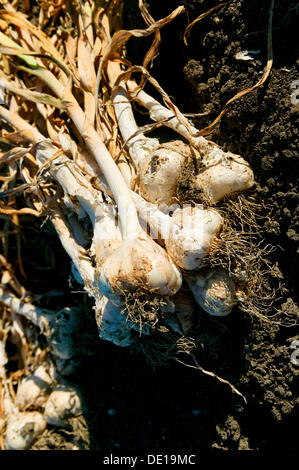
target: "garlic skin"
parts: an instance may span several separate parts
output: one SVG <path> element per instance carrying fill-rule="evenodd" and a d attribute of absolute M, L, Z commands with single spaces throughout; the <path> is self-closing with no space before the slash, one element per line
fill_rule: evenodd
<path fill-rule="evenodd" d="M 131 345 L 133 340 L 132 339 L 131 331 L 126 320 L 125 316 L 121 314 L 120 308 L 112 303 L 109 299 L 103 296 L 97 303 L 96 308 L 96 312 L 95 316 L 98 329 L 99 335 L 101 339 L 113 342 L 116 345 L 122 347 L 126 347 Z"/>
<path fill-rule="evenodd" d="M 45 403 L 50 392 L 52 381 L 44 366 L 39 366 L 34 372 L 33 374 L 29 376 L 22 380 L 18 388 L 16 396 L 16 404 L 20 410 L 24 410 L 29 407 L 37 408 L 41 406 Z"/>
<path fill-rule="evenodd" d="M 35 411 L 31 412 L 20 412 L 16 414 L 12 414 L 8 417 L 4 443 L 6 450 L 24 450 L 29 449 L 36 439 L 45 431 L 47 423 L 42 414 L 38 412 Z"/>
<path fill-rule="evenodd" d="M 201 306 L 204 311 L 213 316 L 228 316 L 237 302 L 235 284 L 229 275 L 223 270 L 210 270 L 203 273 L 198 273 L 197 275 L 185 277 L 197 303 Z"/>
<path fill-rule="evenodd" d="M 254 174 L 248 163 L 241 157 L 229 152 L 225 153 L 216 146 L 214 151 L 203 157 L 202 163 L 204 164 L 205 168 L 195 177 L 195 185 L 202 194 L 206 197 L 210 204 L 214 204 L 221 200 L 225 197 L 235 193 L 244 191 L 252 187 L 254 183 Z"/>
<path fill-rule="evenodd" d="M 90 251 L 95 257 L 96 264 L 100 264 L 112 253 L 118 248 L 119 248 L 122 242 L 121 230 L 117 224 L 117 211 L 115 206 L 108 204 L 100 204 L 98 205 L 93 205 L 89 212 L 90 219 L 92 220 L 94 232 L 92 244 Z M 82 206 L 83 204 L 82 198 L 80 202 Z M 83 207 L 87 210 L 87 204 Z"/>
<path fill-rule="evenodd" d="M 154 292 L 158 295 L 168 296 L 174 294 L 180 289 L 182 281 L 182 275 L 171 259 L 163 249 L 147 236 L 141 229 L 136 238 L 124 240 L 119 248 L 110 255 L 99 268 L 98 275 L 98 282 L 99 288 L 103 295 L 120 306 L 120 295 L 129 290 L 135 291 L 141 288 L 150 292 Z"/>
<path fill-rule="evenodd" d="M 212 244 L 220 231 L 223 224 L 223 220 L 220 214 L 215 210 L 202 209 L 200 206 L 191 207 L 175 210 L 172 219 L 177 225 L 170 233 L 169 238 L 165 238 L 165 245 L 168 253 L 174 260 L 178 266 L 186 270 L 199 270 L 204 259 L 209 253 Z"/>
<path fill-rule="evenodd" d="M 177 182 L 182 170 L 185 159 L 190 153 L 189 147 L 181 141 L 174 141 L 160 145 L 147 155 L 140 164 L 140 186 L 139 193 L 149 202 L 169 205 L 173 202 L 176 195 Z"/>
<path fill-rule="evenodd" d="M 44 413 L 44 417 L 47 423 L 56 426 L 62 427 L 66 425 L 69 418 L 81 415 L 83 411 L 82 406 L 82 400 L 81 396 L 77 390 L 73 387 L 67 384 L 61 384 L 56 387 L 50 395 L 46 403 Z"/>
<path fill-rule="evenodd" d="M 150 226 L 153 237 L 157 237 L 158 232 L 164 241 L 167 252 L 175 262 L 177 266 L 185 270 L 197 270 L 201 268 L 204 257 L 208 255 L 212 244 L 221 229 L 223 222 L 221 215 L 215 210 L 211 209 L 203 209 L 201 205 L 197 205 L 193 207 L 189 205 L 185 207 L 175 209 L 172 218 L 153 204 L 146 201 L 140 196 L 133 192 L 131 193 L 140 218 Z"/>

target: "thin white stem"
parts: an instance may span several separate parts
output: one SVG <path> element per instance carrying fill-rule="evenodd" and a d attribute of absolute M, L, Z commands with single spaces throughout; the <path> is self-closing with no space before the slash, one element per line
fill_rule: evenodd
<path fill-rule="evenodd" d="M 63 216 L 62 212 L 58 209 L 56 209 L 51 216 L 51 220 L 56 230 L 60 240 L 65 250 L 68 254 L 72 260 L 84 282 L 86 290 L 96 299 L 99 295 L 97 287 L 95 271 L 89 259 L 84 257 L 84 251 L 80 245 L 76 241 L 70 229 Z"/>
<path fill-rule="evenodd" d="M 9 109 L 7 109 L 0 105 L 0 118 L 10 124 L 18 130 L 23 132 L 23 135 L 26 140 L 32 143 L 37 143 L 46 139 L 37 129 L 32 126 L 26 121 L 19 116 L 18 113 L 14 112 Z"/>
<path fill-rule="evenodd" d="M 148 94 L 141 89 L 134 98 L 136 102 L 147 109 L 152 120 L 157 122 L 165 120 L 164 125 L 172 129 L 182 136 L 187 140 L 195 147 L 200 147 L 206 151 L 210 150 L 215 149 L 215 144 L 207 140 L 201 136 L 197 137 L 193 137 L 190 133 L 186 126 L 179 121 L 175 115 L 174 112 L 167 108 L 162 105 Z M 136 83 L 132 81 L 128 81 L 128 89 L 131 94 L 136 90 Z M 193 133 L 199 132 L 191 123 L 190 127 Z"/>
<path fill-rule="evenodd" d="M 18 314 L 23 316 L 30 321 L 35 325 L 43 332 L 48 328 L 50 318 L 54 316 L 54 313 L 45 313 L 44 309 L 37 307 L 29 303 L 24 303 L 18 298 L 12 294 L 6 291 L 0 286 L 0 301 L 10 308 Z"/>
<path fill-rule="evenodd" d="M 40 69 L 39 78 L 47 84 L 56 95 L 67 103 L 66 110 L 75 125 L 77 129 L 84 139 L 87 149 L 93 156 L 99 165 L 111 190 L 118 208 L 121 227 L 123 239 L 131 239 L 136 238 L 141 229 L 138 219 L 136 209 L 130 196 L 130 192 L 115 162 L 104 144 L 91 124 L 86 120 L 84 112 L 75 99 L 70 89 L 64 87 L 47 69 Z"/>
<path fill-rule="evenodd" d="M 112 100 L 119 128 L 124 141 L 128 148 L 131 157 L 138 168 L 150 151 L 159 144 L 157 140 L 145 137 L 143 133 L 140 132 L 135 120 L 131 104 L 128 98 L 128 94 L 124 83 L 121 83 L 113 93 L 112 96 Z"/>
<path fill-rule="evenodd" d="M 163 213 L 155 204 L 150 203 L 145 200 L 139 195 L 132 191 L 131 194 L 139 215 L 150 227 L 151 231 L 151 237 L 156 239 L 160 235 L 162 239 L 169 239 L 170 233 L 179 228 L 175 222 L 168 215 Z"/>

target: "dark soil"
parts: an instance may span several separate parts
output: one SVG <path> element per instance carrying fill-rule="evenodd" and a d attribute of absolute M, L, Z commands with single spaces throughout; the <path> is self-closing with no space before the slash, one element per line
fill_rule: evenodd
<path fill-rule="evenodd" d="M 202 366 L 229 381 L 246 397 L 247 403 L 227 385 L 196 370 L 174 362 L 153 371 L 144 358 L 102 341 L 95 344 L 95 353 L 84 360 L 73 381 L 82 387 L 86 395 L 87 412 L 85 416 L 89 430 L 88 448 L 110 454 L 131 455 L 135 452 L 197 454 L 206 449 L 294 450 L 297 444 L 295 407 L 297 403 L 298 369 L 291 362 L 291 343 L 298 329 L 260 320 L 236 309 L 229 317 L 215 321 L 203 316 L 200 359 Z M 268 259 L 282 285 L 278 291 L 275 306 L 287 316 L 298 317 L 298 180 L 298 146 L 299 96 L 295 96 L 294 82 L 299 79 L 298 52 L 296 38 L 299 10 L 295 1 L 276 0 L 273 18 L 273 45 L 274 63 L 269 79 L 261 88 L 235 102 L 222 119 L 219 126 L 209 138 L 223 147 L 241 155 L 250 162 L 255 174 L 257 200 L 268 208 L 261 211 L 264 218 L 262 227 L 265 243 L 276 247 Z M 267 29 L 270 1 L 263 2 L 255 0 L 228 5 L 205 18 L 192 28 L 187 48 L 182 39 L 184 30 L 188 23 L 218 2 L 202 0 L 147 0 L 148 8 L 155 19 L 165 16 L 182 2 L 187 12 L 163 29 L 160 54 L 153 64 L 152 74 L 184 113 L 208 113 L 192 120 L 199 129 L 211 123 L 234 94 L 255 84 L 260 78 L 267 59 Z M 126 27 L 134 28 L 144 25 L 138 17 L 137 0 L 127 2 L 125 13 Z M 128 55 L 134 63 L 141 63 L 142 51 L 135 39 L 128 46 Z M 251 54 L 254 60 L 237 60 L 234 54 L 244 50 L 260 52 Z M 69 268 L 67 262 L 61 261 L 61 272 Z M 77 294 L 79 304 L 85 295 Z M 58 448 L 71 448 L 67 445 L 59 444 Z M 41 292 L 45 288 L 41 278 Z"/>

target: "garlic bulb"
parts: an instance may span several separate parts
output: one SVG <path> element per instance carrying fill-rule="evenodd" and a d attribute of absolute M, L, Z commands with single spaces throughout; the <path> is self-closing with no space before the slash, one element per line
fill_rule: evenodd
<path fill-rule="evenodd" d="M 204 209 L 199 205 L 194 207 L 188 206 L 176 209 L 171 217 L 161 211 L 154 205 L 144 200 L 138 195 L 132 192 L 132 196 L 140 217 L 154 229 L 154 237 L 159 233 L 164 241 L 167 252 L 178 266 L 186 270 L 195 270 L 200 269 L 205 256 L 207 256 L 213 242 L 217 236 L 223 224 L 223 220 L 220 214 L 215 210 L 209 209 Z"/>
<path fill-rule="evenodd" d="M 182 277 L 180 272 L 176 266 L 163 249 L 147 236 L 141 229 L 136 238 L 124 240 L 119 248 L 114 251 L 103 263 L 100 267 L 98 274 L 99 287 L 104 296 L 120 304 L 120 295 L 127 290 L 135 291 L 141 288 L 158 295 L 166 296 L 175 294 L 181 286 L 182 281 Z"/>
<path fill-rule="evenodd" d="M 24 450 L 29 449 L 36 439 L 45 431 L 46 427 L 46 421 L 41 413 L 35 411 L 31 412 L 20 412 L 16 414 L 12 414 L 8 417 L 4 443 L 7 450 Z"/>
<path fill-rule="evenodd" d="M 120 309 L 105 297 L 103 296 L 98 302 L 96 306 L 96 320 L 98 328 L 99 335 L 101 339 L 113 342 L 116 345 L 122 347 L 130 346 L 132 344 L 132 340 L 131 331 L 129 326 L 124 315 L 122 315 Z"/>
<path fill-rule="evenodd" d="M 190 207 L 176 210 L 173 214 L 173 220 L 176 224 L 177 228 L 170 234 L 169 238 L 165 239 L 166 250 L 179 266 L 186 270 L 195 270 L 200 268 L 204 259 L 209 253 L 211 246 L 221 229 L 223 222 L 221 215 L 215 210 L 202 209 L 200 206 Z"/>
<path fill-rule="evenodd" d="M 206 312 L 213 316 L 225 316 L 230 313 L 237 302 L 235 284 L 229 275 L 223 270 L 209 270 L 196 275 L 185 277 L 196 301 L 202 308 Z"/>
<path fill-rule="evenodd" d="M 16 405 L 21 409 L 25 409 L 29 407 L 33 407 L 37 408 L 41 406 L 45 403 L 50 392 L 50 388 L 52 381 L 44 366 L 39 366 L 34 372 L 33 374 L 23 379 L 20 384 L 17 391 L 16 398 Z"/>
<path fill-rule="evenodd" d="M 182 170 L 185 159 L 190 153 L 189 147 L 181 141 L 174 141 L 160 145 L 147 155 L 141 163 L 139 172 L 140 180 L 139 193 L 149 202 L 169 205 L 173 202 L 176 195 L 177 182 Z"/>
<path fill-rule="evenodd" d="M 202 162 L 205 167 L 195 178 L 195 186 L 206 198 L 213 205 L 225 197 L 234 193 L 244 191 L 252 187 L 254 183 L 254 177 L 253 172 L 248 163 L 241 157 L 230 152 L 226 153 L 216 147 L 214 151 L 204 157 Z"/>
<path fill-rule="evenodd" d="M 83 411 L 82 406 L 82 398 L 80 394 L 77 389 L 67 384 L 61 384 L 56 387 L 50 395 L 46 403 L 44 413 L 44 417 L 47 422 L 52 425 L 61 427 L 65 426 L 69 418 L 81 415 Z"/>
<path fill-rule="evenodd" d="M 142 90 L 138 90 L 132 97 L 138 104 L 144 106 L 149 112 L 151 119 L 157 122 L 161 121 L 176 132 L 184 137 L 201 155 L 200 165 L 206 167 L 197 175 L 195 175 L 195 182 L 193 189 L 197 187 L 200 193 L 203 194 L 210 204 L 214 204 L 227 196 L 236 192 L 245 191 L 254 185 L 254 175 L 248 163 L 240 156 L 224 151 L 212 142 L 201 136 L 196 137 L 198 131 L 189 121 L 187 126 L 182 120 L 179 120 L 173 111 L 163 106 L 156 100 Z M 131 93 L 136 89 L 136 83 L 130 79 L 126 85 Z"/>

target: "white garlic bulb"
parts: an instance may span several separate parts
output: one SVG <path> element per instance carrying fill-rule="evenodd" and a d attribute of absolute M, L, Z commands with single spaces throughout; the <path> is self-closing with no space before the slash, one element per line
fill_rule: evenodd
<path fill-rule="evenodd" d="M 244 191 L 252 187 L 254 183 L 254 174 L 248 163 L 241 157 L 229 152 L 225 153 L 215 146 L 215 150 L 204 157 L 202 162 L 205 167 L 196 177 L 195 182 L 196 187 L 203 193 L 211 204 L 214 204 L 221 200 L 225 197 L 234 193 Z"/>
<path fill-rule="evenodd" d="M 16 403 L 19 409 L 25 409 L 29 407 L 33 407 L 37 408 L 41 406 L 45 403 L 50 392 L 50 388 L 52 381 L 44 366 L 39 366 L 34 372 L 33 374 L 23 379 L 19 385 L 16 396 Z"/>
<path fill-rule="evenodd" d="M 78 390 L 74 387 L 70 385 L 66 384 L 59 384 L 53 391 L 50 395 L 46 403 L 44 413 L 44 417 L 47 422 L 52 425 L 61 427 L 65 426 L 69 418 L 81 415 L 83 411 L 82 406 L 82 399 L 81 395 Z"/>
<path fill-rule="evenodd" d="M 190 206 L 175 211 L 172 218 L 177 227 L 170 231 L 169 238 L 165 238 L 165 244 L 167 251 L 174 260 L 178 266 L 186 270 L 196 270 L 200 268 L 204 259 L 209 253 L 212 244 L 219 232 L 223 224 L 223 220 L 220 214 L 215 210 L 204 209 L 199 206 L 192 207 Z"/>
<path fill-rule="evenodd" d="M 181 141 L 175 141 L 163 144 L 162 144 L 149 153 L 140 164 L 140 194 L 149 202 L 169 205 L 173 202 L 176 195 L 177 182 L 182 170 L 183 165 L 185 160 L 190 153 L 189 147 Z"/>
<path fill-rule="evenodd" d="M 141 229 L 139 233 L 135 239 L 125 239 L 119 248 L 114 251 L 103 263 L 100 267 L 98 274 L 98 280 L 99 288 L 103 295 L 107 297 L 116 303 L 120 304 L 120 296 L 123 292 L 130 291 L 135 291 L 141 288 L 158 295 L 166 296 L 175 294 L 181 286 L 182 281 L 182 277 L 180 272 L 171 258 L 167 255 L 166 251 L 147 236 Z"/>
<path fill-rule="evenodd" d="M 185 277 L 196 301 L 202 308 L 206 312 L 213 316 L 225 316 L 230 313 L 237 302 L 235 284 L 229 275 L 224 270 L 218 269 L 220 270 L 209 270 L 202 273 L 198 273 L 197 275 Z"/>
<path fill-rule="evenodd" d="M 35 411 L 31 412 L 21 412 L 9 415 L 5 435 L 5 439 L 4 443 L 7 450 L 25 450 L 30 448 L 30 447 L 35 441 L 46 429 L 46 421 L 41 413 Z"/>
<path fill-rule="evenodd" d="M 164 210 L 170 211 L 174 206 L 165 207 L 161 210 L 155 205 L 144 200 L 141 196 L 131 192 L 138 214 L 143 221 L 150 226 L 152 237 L 156 237 L 159 233 L 165 244 L 166 250 L 179 268 L 187 270 L 197 270 L 201 268 L 204 257 L 208 255 L 214 240 L 220 231 L 223 224 L 223 220 L 220 214 L 216 210 L 210 209 L 203 209 L 201 205 L 192 206 L 188 205 L 182 208 L 175 208 L 172 218 Z"/>

